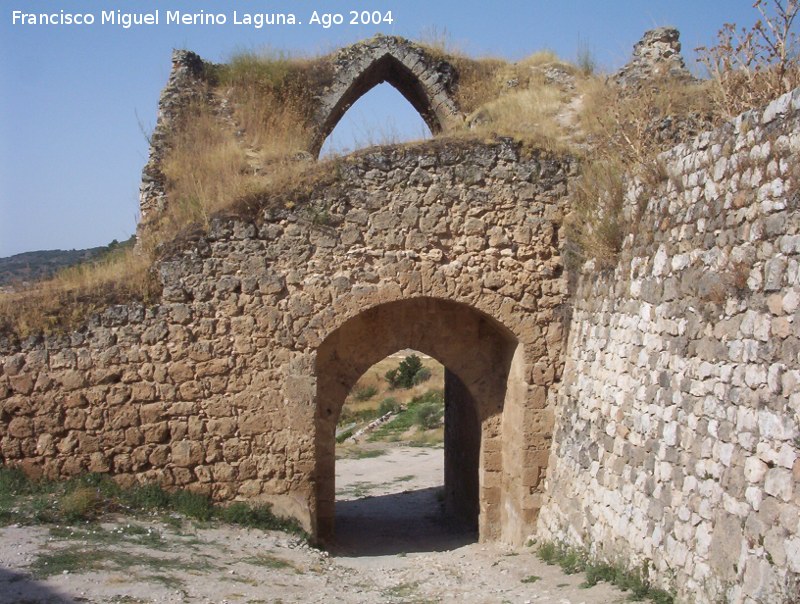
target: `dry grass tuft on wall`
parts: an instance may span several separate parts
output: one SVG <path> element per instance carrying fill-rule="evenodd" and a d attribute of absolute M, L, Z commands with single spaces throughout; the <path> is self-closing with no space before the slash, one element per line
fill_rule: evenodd
<path fill-rule="evenodd" d="M 567 221 L 568 259 L 571 267 L 576 268 L 588 260 L 595 260 L 595 268 L 609 268 L 614 266 L 625 235 L 636 232 L 637 215 L 624 215 L 624 197 L 628 182 L 635 178 L 645 187 L 640 196 L 659 184 L 663 176 L 658 154 L 720 122 L 722 117 L 715 115 L 708 94 L 709 82 L 667 79 L 654 81 L 634 90 L 620 88 L 596 79 L 585 82 L 583 103 L 577 119 L 585 136 L 583 149 L 577 151 L 582 175 L 572 188 L 572 212 Z"/>
<path fill-rule="evenodd" d="M 230 200 L 246 193 L 257 177 L 257 171 L 248 165 L 246 153 L 237 140 L 232 128 L 219 117 L 210 105 L 200 104 L 189 107 L 170 140 L 170 146 L 162 167 L 165 176 L 171 226 L 184 225 L 195 221 L 207 225 L 210 214 L 226 205 Z"/>
<path fill-rule="evenodd" d="M 311 141 L 310 119 L 313 114 L 313 99 L 311 92 L 317 83 L 326 77 L 328 69 L 324 61 L 289 58 L 283 54 L 243 52 L 234 56 L 228 64 L 218 67 L 215 76 L 215 87 L 218 94 L 230 103 L 232 118 L 242 135 L 244 144 L 256 152 L 259 160 L 266 162 L 307 150 Z"/>
<path fill-rule="evenodd" d="M 468 62 L 457 58 L 451 59 L 461 74 L 456 94 L 461 108 L 467 116 L 467 125 L 471 131 L 479 135 L 489 133 L 514 137 L 532 145 L 552 149 L 567 150 L 567 141 L 576 138 L 574 130 L 569 122 L 570 104 L 579 96 L 587 76 L 574 66 L 561 60 L 550 51 L 542 51 L 515 63 L 489 59 Z"/>
<path fill-rule="evenodd" d="M 717 113 L 730 119 L 747 110 L 767 104 L 771 100 L 800 86 L 800 47 L 794 25 L 800 11 L 800 0 L 756 0 L 753 5 L 760 17 L 750 29 L 738 28 L 736 24 L 727 23 L 718 32 L 716 45 L 697 48 L 700 62 L 706 67 L 711 79 L 710 93 Z"/>
<path fill-rule="evenodd" d="M 623 216 L 624 179 L 638 179 L 645 187 L 644 194 L 664 178 L 657 159 L 658 154 L 745 111 L 759 107 L 800 85 L 800 46 L 794 28 L 800 8 L 800 0 L 756 0 L 754 7 L 761 17 L 751 29 L 738 29 L 735 24 L 725 24 L 719 32 L 716 46 L 698 48 L 700 60 L 706 67 L 711 77 L 703 81 L 667 79 L 651 81 L 632 90 L 618 87 L 597 79 L 586 81 L 579 125 L 586 135 L 588 153 L 578 153 L 584 174 L 573 191 L 573 213 L 566 227 L 574 263 L 595 258 L 600 267 L 612 267 L 625 234 L 636 232 L 637 216 Z"/>
<path fill-rule="evenodd" d="M 22 338 L 41 333 L 47 334 L 64 332 L 78 327 L 90 314 L 101 311 L 109 306 L 137 301 L 148 304 L 157 300 L 160 294 L 160 285 L 152 272 L 153 256 L 145 250 L 135 250 L 130 246 L 109 253 L 97 260 L 71 267 L 62 271 L 53 278 L 36 283 L 28 289 L 18 292 L 0 295 L 0 333 Z"/>
<path fill-rule="evenodd" d="M 625 219 L 623 213 L 625 190 L 625 166 L 621 161 L 606 157 L 586 164 L 579 179 L 575 182 L 571 190 L 571 210 L 565 219 L 567 238 L 565 246 L 565 258 L 568 268 L 576 270 L 587 260 L 594 260 L 596 269 L 612 268 L 615 264 L 625 235 L 631 226 Z"/>

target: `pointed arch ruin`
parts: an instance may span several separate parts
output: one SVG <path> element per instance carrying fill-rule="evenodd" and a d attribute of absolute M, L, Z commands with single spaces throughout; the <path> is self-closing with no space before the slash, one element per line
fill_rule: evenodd
<path fill-rule="evenodd" d="M 330 85 L 321 96 L 316 116 L 317 130 L 312 143 L 312 154 L 318 155 L 323 143 L 349 108 L 359 99 L 377 85 L 386 82 L 398 90 L 420 115 L 434 134 L 447 130 L 450 123 L 459 118 L 460 112 L 451 92 L 457 80 L 457 73 L 454 67 L 445 60 L 436 58 L 422 47 L 398 37 L 377 36 L 371 39 L 340 50 L 333 59 L 334 71 Z"/>

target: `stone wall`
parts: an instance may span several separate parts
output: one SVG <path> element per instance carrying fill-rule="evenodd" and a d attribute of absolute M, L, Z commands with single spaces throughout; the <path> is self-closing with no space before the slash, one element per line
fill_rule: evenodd
<path fill-rule="evenodd" d="M 677 588 L 680 602 L 798 602 L 800 591 L 800 281 L 800 169 L 795 161 L 800 151 L 800 90 L 772 102 L 764 111 L 747 113 L 723 128 L 679 146 L 662 157 L 666 178 L 654 191 L 637 190 L 647 203 L 636 234 L 626 240 L 620 261 L 613 273 L 593 274 L 590 266 L 579 279 L 568 343 L 565 376 L 557 401 L 556 431 L 546 486 L 547 499 L 538 524 L 540 537 L 588 547 L 599 555 L 637 568 L 646 563 L 657 584 Z M 635 213 L 632 190 L 628 212 Z"/>
<path fill-rule="evenodd" d="M 654 80 L 688 80 L 692 78 L 690 72 L 686 69 L 685 62 L 681 53 L 680 32 L 672 27 L 660 27 L 645 32 L 641 40 L 634 45 L 632 56 L 630 61 L 612 76 L 612 81 L 622 87 L 638 87 Z"/>
<path fill-rule="evenodd" d="M 203 491 L 218 500 L 263 499 L 324 538 L 333 529 L 333 432 L 345 395 L 368 365 L 401 348 L 417 348 L 447 365 L 446 490 L 449 508 L 479 525 L 481 538 L 519 542 L 536 527 L 539 537 L 587 547 L 601 557 L 648 570 L 654 583 L 675 589 L 685 602 L 796 602 L 800 583 L 800 232 L 797 155 L 800 150 L 800 92 L 662 155 L 663 183 L 631 186 L 626 212 L 639 227 L 625 242 L 616 270 L 594 274 L 590 265 L 576 278 L 571 323 L 560 252 L 570 161 L 523 152 L 507 139 L 488 144 L 446 141 L 360 153 L 336 163 L 334 181 L 311 192 L 260 200 L 245 213 L 213 218 L 209 232 L 183 236 L 158 266 L 164 297 L 155 307 L 115 306 L 73 333 L 18 342 L 0 338 L 0 462 L 54 478 L 87 471 L 110 472 L 122 483 L 151 482 Z M 438 129 L 459 116 L 450 95 L 458 74 L 402 41 L 387 37 L 344 49 L 318 96 L 320 136 L 370 85 L 391 80 Z M 199 57 L 179 52 L 167 87 L 142 188 L 143 219 L 164 209 L 163 175 L 159 168 L 170 123 L 186 104 L 208 93 Z M 672 29 L 647 36 L 631 68 L 620 73 L 624 84 L 657 73 L 683 74 Z"/>
<path fill-rule="evenodd" d="M 296 205 L 291 195 L 265 200 L 249 215 L 214 218 L 209 233 L 185 236 L 159 267 L 164 300 L 154 307 L 116 306 L 91 319 L 81 330 L 65 335 L 0 342 L 0 462 L 56 478 L 87 471 L 109 472 L 125 483 L 149 481 L 206 492 L 218 500 L 265 499 L 315 532 L 332 519 L 333 429 L 347 389 L 371 363 L 408 346 L 438 355 L 477 401 L 489 401 L 476 411 L 482 422 L 476 471 L 481 477 L 480 523 L 483 537 L 520 541 L 532 529 L 540 503 L 542 477 L 549 453 L 553 411 L 546 408 L 547 392 L 561 376 L 562 316 L 568 288 L 557 249 L 570 163 L 536 154 L 526 156 L 509 140 L 487 144 L 439 141 L 416 147 L 386 148 L 354 155 L 333 165 L 336 179 Z M 505 357 L 502 363 L 492 354 L 491 340 Z"/>

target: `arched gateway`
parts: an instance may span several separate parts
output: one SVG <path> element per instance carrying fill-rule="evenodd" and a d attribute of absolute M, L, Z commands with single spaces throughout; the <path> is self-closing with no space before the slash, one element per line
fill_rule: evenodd
<path fill-rule="evenodd" d="M 524 354 L 515 335 L 492 318 L 466 305 L 436 298 L 423 297 L 382 304 L 364 311 L 346 322 L 327 337 L 317 351 L 316 438 L 316 525 L 318 537 L 326 539 L 332 535 L 334 512 L 334 468 L 335 428 L 344 400 L 357 380 L 371 365 L 399 349 L 412 348 L 433 356 L 445 366 L 445 506 L 449 513 L 478 528 L 481 538 L 491 539 L 500 537 L 502 503 L 518 460 L 514 455 L 504 456 L 504 408 L 509 407 L 509 416 L 519 416 L 520 410 L 513 407 L 525 405 L 526 387 L 522 368 Z M 524 449 L 524 441 L 506 444 L 509 453 Z"/>
<path fill-rule="evenodd" d="M 263 205 L 213 219 L 208 232 L 182 238 L 157 268 L 163 289 L 160 303 L 147 308 L 135 305 L 112 307 L 69 335 L 0 343 L 0 450 L 2 461 L 56 478 L 86 471 L 110 472 L 122 483 L 151 482 L 203 492 L 220 501 L 241 500 L 270 502 L 278 513 L 294 517 L 321 540 L 333 534 L 333 429 L 347 390 L 370 364 L 406 346 L 430 353 L 446 365 L 446 487 L 449 510 L 479 527 L 481 538 L 520 542 L 534 530 L 550 450 L 555 386 L 560 379 L 567 287 L 558 246 L 570 163 L 539 153 L 526 153 L 508 139 L 487 143 L 439 140 L 435 144 L 382 148 L 339 160 L 336 174 L 293 207 L 264 200 Z"/>

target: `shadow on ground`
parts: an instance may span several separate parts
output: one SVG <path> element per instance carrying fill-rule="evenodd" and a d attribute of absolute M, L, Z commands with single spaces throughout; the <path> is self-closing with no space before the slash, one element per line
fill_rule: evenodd
<path fill-rule="evenodd" d="M 444 551 L 455 549 L 477 541 L 477 531 L 467 527 L 445 514 L 437 496 L 441 490 L 440 486 L 394 494 L 370 497 L 336 503 L 336 536 L 330 552 L 335 555 L 352 557 L 394 555 L 405 553 Z"/>
<path fill-rule="evenodd" d="M 30 578 L 30 576 L 0 567 L 0 604 L 53 604 L 72 603 L 77 600 L 56 591 Z"/>

